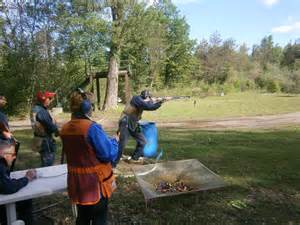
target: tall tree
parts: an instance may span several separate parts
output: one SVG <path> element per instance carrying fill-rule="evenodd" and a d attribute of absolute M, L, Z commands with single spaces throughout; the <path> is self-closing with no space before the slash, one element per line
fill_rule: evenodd
<path fill-rule="evenodd" d="M 298 44 L 298 42 L 296 42 L 293 44 L 290 43 L 286 45 L 283 51 L 283 56 L 281 61 L 281 65 L 288 67 L 291 71 L 300 69 L 300 40 Z"/>
<path fill-rule="evenodd" d="M 276 45 L 274 45 L 274 43 L 272 35 L 271 35 L 264 37 L 261 41 L 260 45 L 254 45 L 253 48 L 252 55 L 253 59 L 259 62 L 265 71 L 266 70 L 268 69 L 268 64 L 278 64 L 280 61 L 282 50 L 280 46 Z"/>
<path fill-rule="evenodd" d="M 180 15 L 177 9 L 174 4 L 172 4 L 170 0 L 162 0 L 157 5 L 157 9 L 161 11 L 165 17 L 166 41 L 168 45 L 165 51 L 166 57 L 164 69 L 162 73 L 164 85 L 172 86 L 177 83 L 189 80 L 191 74 L 192 64 L 192 53 L 195 43 L 194 41 L 189 39 L 189 26 L 186 21 L 185 18 Z"/>

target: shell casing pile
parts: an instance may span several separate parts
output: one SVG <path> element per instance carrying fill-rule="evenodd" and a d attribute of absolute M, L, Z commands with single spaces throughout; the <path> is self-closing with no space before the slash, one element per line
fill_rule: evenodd
<path fill-rule="evenodd" d="M 180 181 L 178 181 L 172 182 L 174 183 L 163 181 L 161 181 L 157 184 L 155 184 L 155 188 L 156 192 L 164 193 L 171 192 L 184 192 L 193 190 L 194 189 Z"/>

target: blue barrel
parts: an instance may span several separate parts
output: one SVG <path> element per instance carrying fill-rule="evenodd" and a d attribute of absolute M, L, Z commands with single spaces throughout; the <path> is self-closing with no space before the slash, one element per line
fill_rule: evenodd
<path fill-rule="evenodd" d="M 158 141 L 158 131 L 156 126 L 154 122 L 144 122 L 144 121 L 139 123 L 142 129 L 142 132 L 144 135 L 147 143 L 146 144 L 143 151 L 144 151 L 144 157 L 148 157 L 149 158 L 154 157 L 157 155 Z"/>

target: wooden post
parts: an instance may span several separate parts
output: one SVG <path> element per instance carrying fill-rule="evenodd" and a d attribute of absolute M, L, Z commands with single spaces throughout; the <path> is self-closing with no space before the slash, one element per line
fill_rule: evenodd
<path fill-rule="evenodd" d="M 125 103 L 128 103 L 131 99 L 132 95 L 131 97 L 130 78 L 129 80 L 130 75 L 128 71 L 126 70 L 120 70 L 119 69 L 118 76 L 123 79 L 124 76 L 124 80 L 125 84 L 124 86 L 125 96 Z M 100 96 L 100 88 L 99 79 L 104 78 L 108 79 L 107 78 L 108 71 L 102 71 L 100 72 L 96 72 L 95 75 L 96 82 L 97 96 L 97 100 L 98 108 L 101 109 L 100 104 L 101 101 Z M 99 88 L 98 86 L 99 84 Z M 99 95 L 99 99 L 98 97 Z"/>
<path fill-rule="evenodd" d="M 91 89 L 90 89 L 92 93 L 94 92 L 94 88 L 93 79 L 93 75 L 91 74 L 89 78 L 90 86 Z"/>
<path fill-rule="evenodd" d="M 125 102 L 126 104 L 129 103 L 129 102 L 131 98 L 131 94 L 129 80 L 128 73 L 127 73 L 123 76 L 125 76 Z"/>
<path fill-rule="evenodd" d="M 100 90 L 100 82 L 99 78 L 96 78 L 96 84 L 97 98 L 97 107 L 99 111 L 101 109 L 100 104 L 101 99 Z"/>

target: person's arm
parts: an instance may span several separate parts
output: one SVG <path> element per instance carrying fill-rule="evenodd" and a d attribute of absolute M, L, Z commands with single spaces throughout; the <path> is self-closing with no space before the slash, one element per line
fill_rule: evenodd
<path fill-rule="evenodd" d="M 162 102 L 161 101 L 157 102 L 154 102 L 150 100 L 151 101 L 146 101 L 139 96 L 136 96 L 132 98 L 131 103 L 132 104 L 136 107 L 140 109 L 146 110 L 149 111 L 153 111 L 157 109 L 161 106 Z"/>
<path fill-rule="evenodd" d="M 6 115 L 1 112 L 0 113 L 0 130 L 2 134 L 3 137 L 7 139 L 8 139 L 12 138 L 12 133 L 10 131 L 8 123 L 8 119 L 7 119 Z"/>
<path fill-rule="evenodd" d="M 58 134 L 58 128 L 56 124 L 53 121 L 49 113 L 46 109 L 41 109 L 36 115 L 36 120 L 42 124 L 45 128 L 47 132 L 52 134 L 53 133 Z"/>
<path fill-rule="evenodd" d="M 107 135 L 99 124 L 95 123 L 93 123 L 90 127 L 88 131 L 88 135 L 87 137 L 90 144 L 92 145 L 96 152 L 96 156 L 100 161 L 107 162 L 113 162 L 117 159 L 118 155 L 118 142 L 116 138 L 112 138 Z"/>
<path fill-rule="evenodd" d="M 18 191 L 22 188 L 28 184 L 29 180 L 26 176 L 18 179 L 14 179 L 10 178 L 9 173 L 7 173 L 7 169 L 3 166 L 1 164 L 0 169 L 0 193 L 3 194 L 12 194 Z"/>

